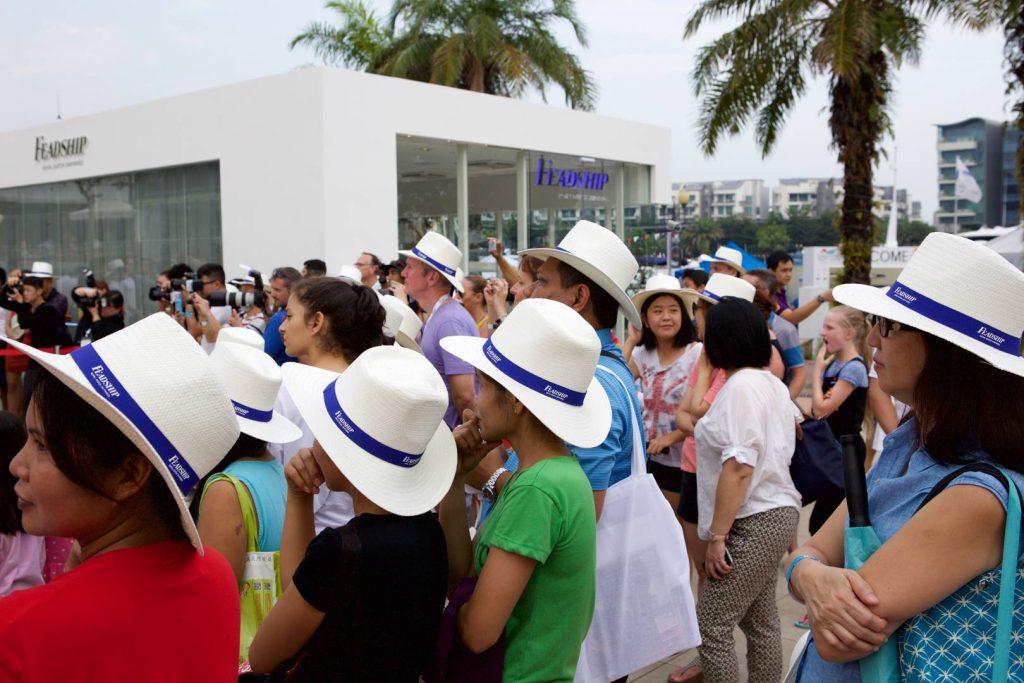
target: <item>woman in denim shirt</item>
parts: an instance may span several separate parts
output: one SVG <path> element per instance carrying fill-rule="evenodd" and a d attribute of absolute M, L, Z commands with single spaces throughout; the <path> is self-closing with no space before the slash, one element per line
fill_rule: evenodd
<path fill-rule="evenodd" d="M 862 285 L 842 285 L 833 292 L 836 300 L 872 314 L 874 322 L 867 341 L 876 349 L 875 364 L 883 390 L 913 407 L 913 414 L 885 439 L 883 453 L 868 478 L 868 500 L 873 524 L 883 545 L 858 571 L 844 570 L 845 502 L 805 546 L 795 551 L 789 560 L 791 593 L 807 604 L 812 638 L 798 665 L 797 680 L 818 682 L 861 681 L 858 661 L 895 634 L 900 645 L 901 680 L 991 680 L 997 601 L 1008 493 L 1002 481 L 980 471 L 962 474 L 918 512 L 929 491 L 945 476 L 968 462 L 985 461 L 1004 467 L 1018 488 L 1024 488 L 1024 367 L 1019 346 L 1024 327 L 1024 275 L 986 247 L 945 233 L 934 233 L 925 240 L 894 285 L 884 293 Z M 955 593 L 954 606 L 972 613 L 954 632 L 936 627 L 949 615 L 933 608 Z M 1024 681 L 1024 638 L 1011 641 L 1009 681 Z M 1024 573 L 1017 571 L 1016 612 L 1024 608 Z M 936 646 L 922 649 L 907 643 L 910 638 Z"/>

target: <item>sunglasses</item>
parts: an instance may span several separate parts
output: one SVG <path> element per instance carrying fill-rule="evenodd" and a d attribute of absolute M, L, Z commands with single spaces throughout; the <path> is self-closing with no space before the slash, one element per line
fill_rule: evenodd
<path fill-rule="evenodd" d="M 901 322 L 891 320 L 881 316 L 869 315 L 869 321 L 872 326 L 878 325 L 880 337 L 886 338 L 889 337 L 890 333 L 894 331 L 918 331 L 914 328 Z"/>

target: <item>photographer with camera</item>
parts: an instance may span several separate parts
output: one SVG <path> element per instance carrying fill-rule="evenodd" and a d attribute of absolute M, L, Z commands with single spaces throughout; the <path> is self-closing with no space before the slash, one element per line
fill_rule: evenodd
<path fill-rule="evenodd" d="M 71 298 L 79 308 L 79 313 L 74 338 L 76 344 L 81 344 L 82 339 L 91 326 L 92 322 L 92 316 L 89 308 L 97 308 L 100 298 L 106 297 L 109 288 L 105 280 L 97 281 L 91 269 L 85 268 L 82 272 L 83 279 L 85 284 L 76 287 L 71 293 Z"/>
<path fill-rule="evenodd" d="M 184 288 L 192 293 L 187 298 L 195 315 L 186 315 L 186 328 L 208 354 L 213 351 L 220 328 L 228 324 L 232 309 L 229 305 L 211 305 L 209 299 L 215 292 L 226 292 L 224 268 L 219 264 L 210 263 L 202 265 L 197 271 L 198 282 L 188 283 L 193 286 Z"/>
<path fill-rule="evenodd" d="M 64 314 L 54 305 L 44 299 L 44 287 L 42 278 L 32 275 L 27 275 L 21 278 L 13 277 L 9 279 L 0 294 L 0 307 L 17 314 L 17 323 L 24 331 L 30 345 L 36 348 L 66 347 L 73 343 L 65 325 Z M 23 393 L 27 405 L 27 397 L 31 395 L 39 369 L 38 363 L 29 360 L 23 382 Z"/>
<path fill-rule="evenodd" d="M 263 336 L 267 323 L 267 319 L 264 308 L 266 303 L 265 293 L 262 297 L 256 295 L 264 293 L 258 288 L 256 278 L 251 275 L 243 277 L 232 280 L 232 284 L 237 287 L 246 305 L 242 307 L 234 307 L 229 318 L 229 324 L 233 327 L 242 327 L 250 329 Z M 262 281 L 258 284 L 262 285 Z"/>
<path fill-rule="evenodd" d="M 33 262 L 32 267 L 29 272 L 25 273 L 25 277 L 32 277 L 39 278 L 41 282 L 42 298 L 44 302 L 54 307 L 61 315 L 65 320 L 69 320 L 68 313 L 68 299 L 54 287 L 54 276 L 52 264 L 45 262 Z"/>
<path fill-rule="evenodd" d="M 85 309 L 88 317 L 80 320 L 76 340 L 79 345 L 86 345 L 96 341 L 125 327 L 124 314 L 125 301 L 122 293 L 116 290 L 106 291 L 105 287 L 101 290 L 99 286 L 95 289 L 81 287 L 74 290 L 73 295 L 85 290 L 80 301 L 76 298 L 77 303 Z M 88 291 L 93 291 L 91 298 L 84 298 L 89 296 Z"/>

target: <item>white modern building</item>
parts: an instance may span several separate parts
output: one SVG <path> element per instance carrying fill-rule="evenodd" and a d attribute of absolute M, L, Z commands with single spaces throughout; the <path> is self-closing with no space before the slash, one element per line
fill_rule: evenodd
<path fill-rule="evenodd" d="M 332 273 L 366 249 L 388 261 L 430 228 L 445 233 L 463 248 L 470 271 L 486 253 L 487 237 L 501 236 L 510 250 L 552 243 L 581 216 L 620 231 L 639 205 L 672 204 L 669 129 L 405 80 L 326 68 L 312 68 L 0 134 L 0 266 L 26 266 L 36 260 L 51 261 L 69 286 L 84 266 L 114 282 L 135 284 L 129 305 L 139 308 L 156 273 L 175 263 L 223 262 L 229 276 L 241 274 L 239 263 L 265 270 L 323 257 Z"/>

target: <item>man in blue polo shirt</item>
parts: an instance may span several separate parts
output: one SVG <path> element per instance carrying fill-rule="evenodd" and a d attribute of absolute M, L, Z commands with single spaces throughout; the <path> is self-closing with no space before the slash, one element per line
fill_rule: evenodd
<path fill-rule="evenodd" d="M 640 316 L 625 291 L 639 267 L 631 252 L 613 232 L 590 221 L 579 221 L 556 248 L 529 249 L 520 254 L 546 259 L 538 273 L 532 297 L 560 301 L 577 311 L 596 331 L 602 345 L 599 367 L 611 371 L 615 377 L 598 368 L 595 376 L 607 393 L 612 407 L 612 426 L 603 443 L 595 448 L 581 448 L 569 445 L 591 483 L 597 516 L 601 514 L 606 490 L 630 475 L 633 444 L 632 410 L 638 424 L 642 424 L 641 407 L 635 392 L 627 389 L 635 386 L 635 381 L 621 352 L 614 342 L 612 332 L 620 308 L 630 323 L 641 328 Z M 493 454 L 484 459 L 469 480 L 483 489 L 485 498 L 493 500 L 518 466 L 514 452 L 508 462 L 499 468 L 497 456 Z M 646 453 L 646 435 L 642 433 L 641 438 Z"/>
<path fill-rule="evenodd" d="M 287 355 L 280 333 L 280 326 L 284 316 L 291 289 L 302 277 L 297 269 L 289 267 L 275 268 L 270 277 L 271 295 L 279 309 L 268 321 L 264 333 L 264 350 L 269 355 L 280 365 L 286 362 L 293 362 L 298 360 Z"/>

